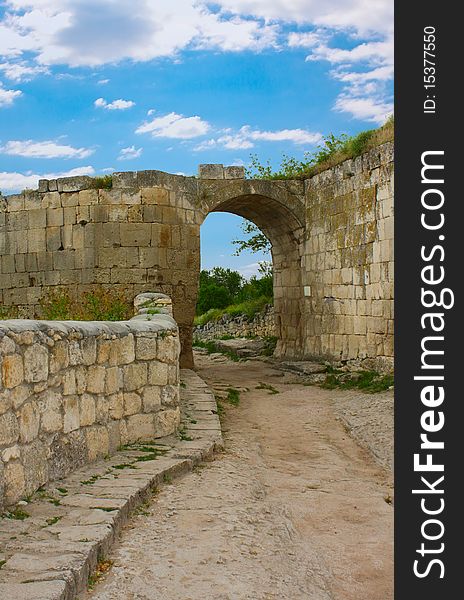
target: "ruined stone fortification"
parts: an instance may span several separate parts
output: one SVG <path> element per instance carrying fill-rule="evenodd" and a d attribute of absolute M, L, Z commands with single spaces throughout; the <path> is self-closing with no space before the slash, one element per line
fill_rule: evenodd
<path fill-rule="evenodd" d="M 0 321 L 0 509 L 35 491 L 43 484 L 66 476 L 77 467 L 112 454 L 122 445 L 140 440 L 147 441 L 173 433 L 179 423 L 179 374 L 178 359 L 180 347 L 177 325 L 168 314 L 140 315 L 131 320 L 123 322 L 32 321 L 22 320 Z"/>
<path fill-rule="evenodd" d="M 172 296 L 174 317 L 179 325 L 182 347 L 182 366 L 192 366 L 191 342 L 200 258 L 200 225 L 211 211 L 225 211 L 240 215 L 254 222 L 271 239 L 274 268 L 274 304 L 278 342 L 275 355 L 287 358 L 315 357 L 342 360 L 372 359 L 380 368 L 391 368 L 393 353 L 393 144 L 390 142 L 305 180 L 246 180 L 240 167 L 202 166 L 198 178 L 172 175 L 156 171 L 115 173 L 112 178 L 112 189 L 93 189 L 93 179 L 84 177 L 40 182 L 39 189 L 1 199 L 0 234 L 1 269 L 0 276 L 1 301 L 6 306 L 16 305 L 28 315 L 38 310 L 40 297 L 50 288 L 61 285 L 74 292 L 86 291 L 95 286 L 107 286 L 132 294 L 155 289 Z"/>
<path fill-rule="evenodd" d="M 227 314 L 216 321 L 211 321 L 202 326 L 195 326 L 193 335 L 194 339 L 205 340 L 210 340 L 219 338 L 223 336 L 242 337 L 274 337 L 276 333 L 274 309 L 272 305 L 267 305 L 264 310 L 258 313 L 251 319 L 245 315 L 241 315 L 231 318 Z"/>

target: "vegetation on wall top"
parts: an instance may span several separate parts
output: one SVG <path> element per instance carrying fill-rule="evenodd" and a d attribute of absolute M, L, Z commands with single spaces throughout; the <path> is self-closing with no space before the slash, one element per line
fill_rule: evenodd
<path fill-rule="evenodd" d="M 303 161 L 284 154 L 280 165 L 275 171 L 268 160 L 264 165 L 256 155 L 252 155 L 250 165 L 246 170 L 246 177 L 256 179 L 302 179 L 310 177 L 322 171 L 335 166 L 348 159 L 355 158 L 371 149 L 394 139 L 394 118 L 392 115 L 381 128 L 361 132 L 353 137 L 343 134 L 338 137 L 332 134 L 325 137 L 323 144 L 318 145 L 315 152 L 306 152 Z"/>

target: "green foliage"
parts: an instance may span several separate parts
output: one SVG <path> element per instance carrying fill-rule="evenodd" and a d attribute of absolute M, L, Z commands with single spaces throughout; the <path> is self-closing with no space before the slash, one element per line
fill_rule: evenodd
<path fill-rule="evenodd" d="M 227 388 L 227 394 L 226 401 L 234 406 L 238 406 L 240 402 L 240 391 L 234 388 Z"/>
<path fill-rule="evenodd" d="M 194 318 L 194 325 L 198 326 L 202 326 L 211 321 L 218 321 L 222 316 L 227 315 L 232 318 L 240 315 L 244 315 L 251 319 L 258 313 L 262 311 L 266 305 L 272 303 L 272 297 L 264 296 L 261 296 L 232 305 L 230 305 L 222 309 L 218 308 L 213 308 Z"/>
<path fill-rule="evenodd" d="M 232 298 L 226 287 L 213 283 L 208 283 L 208 284 L 200 286 L 197 304 L 197 312 L 201 314 L 204 313 L 213 308 L 223 309 L 231 303 Z"/>
<path fill-rule="evenodd" d="M 344 134 L 337 136 L 331 133 L 323 138 L 323 143 L 318 145 L 314 152 L 304 152 L 304 159 L 300 160 L 283 155 L 280 165 L 275 171 L 268 160 L 264 165 L 255 154 L 250 157 L 250 165 L 246 170 L 247 177 L 258 179 L 295 179 L 308 177 L 350 158 L 354 158 L 374 147 L 393 139 L 394 135 L 394 119 L 392 115 L 380 129 L 363 131 L 354 136 L 348 136 Z"/>
<path fill-rule="evenodd" d="M 272 303 L 273 293 L 273 282 L 272 271 L 263 263 L 261 270 L 262 277 L 253 276 L 249 281 L 245 280 L 237 271 L 216 267 L 210 271 L 202 270 L 200 274 L 200 280 L 199 295 L 197 305 L 197 317 L 194 324 L 202 325 L 211 320 L 216 320 L 225 314 L 232 316 L 246 314 L 250 319 L 267 304 Z"/>
<path fill-rule="evenodd" d="M 76 296 L 71 296 L 66 289 L 57 288 L 52 290 L 44 296 L 40 302 L 43 317 L 48 320 L 77 320 L 116 321 L 127 320 L 133 316 L 133 310 L 132 305 L 127 298 L 120 296 L 117 292 L 110 290 L 99 289 Z"/>
<path fill-rule="evenodd" d="M 193 346 L 196 347 L 205 349 L 209 354 L 218 353 L 223 354 L 233 361 L 237 362 L 241 360 L 238 355 L 233 352 L 220 348 L 215 342 L 211 340 L 205 341 L 197 339 L 193 339 Z"/>
<path fill-rule="evenodd" d="M 393 375 L 381 375 L 375 371 L 365 371 L 358 373 L 353 373 L 348 377 L 344 374 L 340 375 L 339 372 L 329 373 L 321 386 L 327 389 L 359 389 L 368 393 L 377 393 L 387 390 L 394 385 L 394 379 Z"/>
<path fill-rule="evenodd" d="M 14 319 L 18 318 L 18 311 L 17 307 L 0 305 L 0 320 L 3 320 Z"/>
<path fill-rule="evenodd" d="M 91 186 L 92 189 L 112 189 L 113 185 L 113 180 L 112 175 L 104 175 L 106 176 L 95 177 L 92 179 Z"/>
<path fill-rule="evenodd" d="M 233 240 L 232 244 L 238 246 L 234 254 L 236 256 L 240 255 L 243 251 L 248 251 L 253 253 L 260 252 L 271 252 L 271 243 L 269 240 L 255 224 L 245 219 L 241 222 L 241 228 L 244 234 L 252 236 L 248 238 L 239 240 Z"/>

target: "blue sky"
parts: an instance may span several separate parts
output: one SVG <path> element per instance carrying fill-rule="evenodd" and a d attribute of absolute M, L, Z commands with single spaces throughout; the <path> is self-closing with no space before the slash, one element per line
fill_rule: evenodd
<path fill-rule="evenodd" d="M 219 0 L 215 3 L 194 0 L 11 0 L 0 3 L 0 189 L 5 195 L 36 184 L 39 177 L 73 174 L 99 174 L 125 170 L 156 169 L 194 175 L 200 163 L 248 164 L 251 153 L 277 164 L 283 153 L 299 157 L 316 146 L 326 133 L 352 133 L 381 124 L 392 110 L 393 44 L 393 0 Z M 202 264 L 208 268 L 220 263 L 251 275 L 262 256 L 248 255 L 234 257 L 230 241 L 240 235 L 239 219 L 231 215 L 210 215 L 202 228 Z"/>

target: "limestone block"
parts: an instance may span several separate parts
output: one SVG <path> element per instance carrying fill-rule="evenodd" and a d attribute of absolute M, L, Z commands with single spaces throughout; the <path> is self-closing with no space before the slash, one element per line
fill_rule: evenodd
<path fill-rule="evenodd" d="M 143 391 L 142 395 L 143 401 L 143 408 L 144 412 L 154 412 L 161 407 L 161 389 L 157 386 L 146 386 Z"/>
<path fill-rule="evenodd" d="M 78 202 L 79 206 L 87 206 L 94 205 L 98 204 L 99 200 L 99 191 L 95 189 L 85 189 L 79 191 L 78 196 Z"/>
<path fill-rule="evenodd" d="M 132 392 L 124 392 L 124 415 L 132 415 L 141 412 L 142 404 L 142 400 L 138 393 Z"/>
<path fill-rule="evenodd" d="M 121 365 L 132 363 L 135 359 L 135 346 L 133 333 L 115 340 L 113 340 L 111 344 L 109 361 L 110 365 Z"/>
<path fill-rule="evenodd" d="M 45 229 L 29 229 L 27 233 L 27 242 L 28 252 L 46 252 L 46 233 Z"/>
<path fill-rule="evenodd" d="M 136 340 L 136 358 L 139 360 L 152 360 L 157 358 L 157 342 L 156 337 L 138 337 Z"/>
<path fill-rule="evenodd" d="M 64 221 L 63 210 L 62 208 L 47 208 L 47 227 L 60 227 L 64 225 Z"/>
<path fill-rule="evenodd" d="M 122 246 L 134 246 L 138 247 L 149 246 L 151 238 L 151 223 L 120 223 L 120 238 Z"/>
<path fill-rule="evenodd" d="M 74 192 L 82 190 L 88 188 L 92 185 L 92 177 L 82 175 L 80 176 L 66 177 L 57 179 L 57 184 L 58 192 Z"/>
<path fill-rule="evenodd" d="M 0 446 L 4 446 L 14 444 L 18 440 L 20 431 L 18 422 L 16 417 L 12 412 L 8 412 L 0 416 Z"/>
<path fill-rule="evenodd" d="M 93 426 L 85 429 L 85 436 L 88 454 L 88 459 L 91 461 L 105 457 L 109 451 L 109 435 L 105 426 Z"/>
<path fill-rule="evenodd" d="M 179 403 L 179 389 L 177 386 L 167 385 L 162 388 L 161 393 L 161 401 L 164 406 L 177 406 Z"/>
<path fill-rule="evenodd" d="M 34 344 L 27 348 L 24 355 L 24 361 L 25 379 L 29 382 L 34 382 L 47 381 L 49 369 L 48 360 L 48 350 L 43 346 L 39 344 Z"/>
<path fill-rule="evenodd" d="M 14 388 L 23 382 L 24 378 L 24 369 L 22 356 L 18 354 L 14 354 L 12 355 L 8 355 L 3 358 L 2 367 L 2 379 L 4 387 L 9 388 Z"/>
<path fill-rule="evenodd" d="M 89 337 L 83 339 L 80 344 L 82 353 L 82 361 L 84 365 L 93 365 L 96 361 L 96 354 L 97 350 L 96 349 L 97 345 L 95 337 Z"/>
<path fill-rule="evenodd" d="M 122 370 L 118 367 L 110 367 L 106 369 L 106 385 L 105 390 L 106 394 L 112 394 L 117 392 L 121 389 L 123 385 L 123 381 Z"/>
<path fill-rule="evenodd" d="M 201 179 L 224 179 L 224 168 L 222 164 L 200 164 L 198 170 L 198 177 Z"/>
<path fill-rule="evenodd" d="M 29 229 L 41 229 L 46 227 L 46 216 L 47 212 L 46 209 L 40 208 L 36 208 L 28 211 L 28 217 Z"/>
<path fill-rule="evenodd" d="M 167 335 L 164 337 L 158 337 L 158 351 L 157 357 L 159 361 L 169 363 L 173 363 L 177 362 L 178 357 L 180 349 L 179 339 L 175 336 L 171 335 Z"/>
<path fill-rule="evenodd" d="M 142 204 L 147 205 L 167 205 L 169 202 L 169 192 L 167 189 L 156 187 L 151 188 L 141 188 L 141 200 Z"/>
<path fill-rule="evenodd" d="M 63 396 L 75 394 L 77 390 L 76 385 L 76 378 L 74 370 L 67 370 L 63 375 Z"/>
<path fill-rule="evenodd" d="M 66 433 L 76 430 L 80 427 L 80 412 L 79 401 L 77 396 L 70 396 L 63 399 L 64 417 L 63 428 L 63 432 Z"/>
<path fill-rule="evenodd" d="M 180 423 L 180 410 L 178 406 L 177 408 L 173 409 L 169 409 L 158 412 L 154 415 L 154 424 L 155 428 L 154 437 L 157 438 L 166 436 L 170 435 L 176 431 Z"/>
<path fill-rule="evenodd" d="M 30 443 L 38 436 L 39 430 L 39 424 L 40 414 L 37 405 L 35 401 L 31 401 L 26 404 L 20 409 L 19 414 L 20 443 Z"/>
<path fill-rule="evenodd" d="M 38 398 L 38 404 L 41 417 L 41 429 L 45 432 L 55 432 L 62 429 L 63 421 L 61 395 L 53 390 L 46 390 L 40 394 Z"/>
<path fill-rule="evenodd" d="M 107 400 L 108 404 L 109 417 L 112 419 L 118 420 L 122 418 L 124 414 L 124 395 L 122 392 L 118 392 L 118 393 L 110 395 Z"/>
<path fill-rule="evenodd" d="M 224 179 L 244 179 L 245 177 L 245 170 L 243 166 L 237 166 L 233 165 L 235 166 L 230 166 L 224 167 Z"/>
<path fill-rule="evenodd" d="M 105 424 L 108 422 L 109 412 L 109 404 L 106 396 L 102 395 L 98 395 L 96 399 L 96 422 L 101 424 Z"/>
<path fill-rule="evenodd" d="M 11 461 L 5 465 L 4 469 L 5 489 L 4 500 L 7 505 L 16 503 L 24 495 L 25 489 L 25 482 L 24 469 L 21 463 L 15 460 L 16 461 Z"/>
<path fill-rule="evenodd" d="M 97 346 L 97 356 L 96 361 L 100 364 L 108 362 L 109 360 L 112 346 L 115 344 L 115 340 L 111 340 L 99 339 Z"/>
<path fill-rule="evenodd" d="M 26 400 L 34 393 L 30 386 L 26 384 L 22 384 L 7 392 L 9 395 L 13 404 L 13 409 L 18 410 L 24 402 Z"/>
<path fill-rule="evenodd" d="M 68 346 L 69 364 L 73 366 L 77 365 L 81 365 L 83 362 L 82 350 L 80 345 L 78 341 L 74 340 L 70 340 Z"/>
<path fill-rule="evenodd" d="M 105 367 L 98 365 L 93 365 L 88 368 L 87 377 L 87 391 L 91 393 L 95 393 L 97 394 L 104 393 L 105 389 L 105 377 L 106 371 Z"/>
<path fill-rule="evenodd" d="M 92 395 L 88 394 L 84 394 L 80 397 L 79 404 L 79 412 L 80 426 L 83 427 L 89 426 L 94 424 L 96 419 L 96 404 L 95 399 Z"/>
<path fill-rule="evenodd" d="M 155 431 L 153 417 L 151 414 L 139 414 L 128 417 L 127 422 L 127 435 L 130 442 L 131 443 L 138 441 L 148 441 L 153 439 Z"/>
<path fill-rule="evenodd" d="M 85 392 L 87 388 L 87 369 L 84 367 L 78 367 L 74 369 L 76 381 L 76 390 L 77 394 L 81 394 Z"/>
<path fill-rule="evenodd" d="M 134 363 L 124 367 L 124 387 L 125 391 L 132 391 L 140 388 L 147 384 L 148 372 L 147 364 L 143 363 Z"/>

